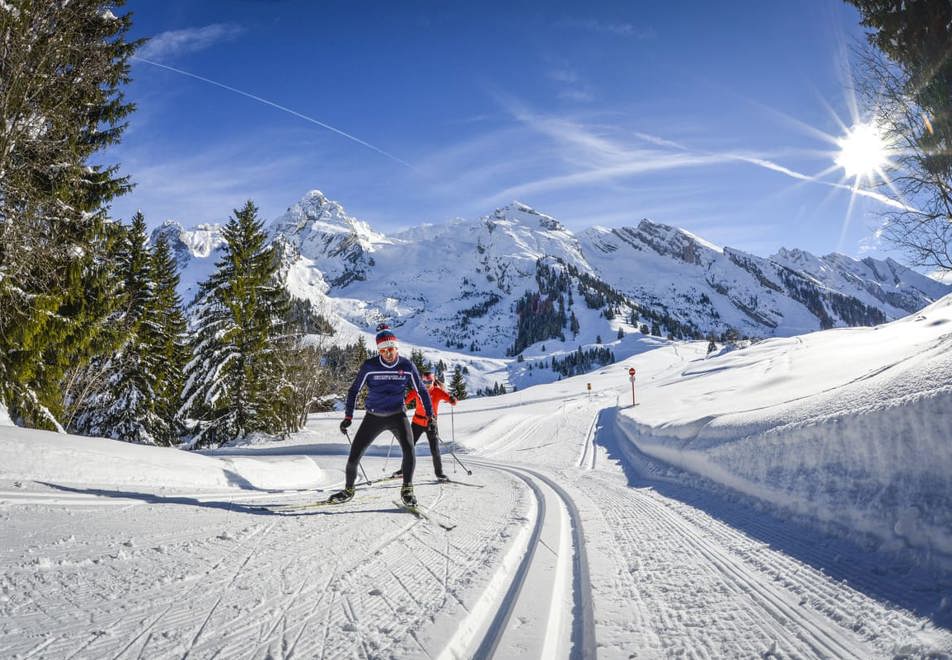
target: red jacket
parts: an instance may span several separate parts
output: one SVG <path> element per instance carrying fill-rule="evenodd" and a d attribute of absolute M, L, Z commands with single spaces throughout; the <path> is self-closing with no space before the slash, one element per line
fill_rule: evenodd
<path fill-rule="evenodd" d="M 457 400 L 444 389 L 435 384 L 427 389 L 429 393 L 433 410 L 433 417 L 436 418 L 440 401 L 448 401 L 452 405 L 456 405 Z M 412 423 L 421 426 L 427 426 L 427 421 L 426 412 L 419 400 L 419 396 L 415 390 L 410 390 L 405 399 L 405 404 L 409 406 L 412 402 L 416 401 L 416 406 Z"/>

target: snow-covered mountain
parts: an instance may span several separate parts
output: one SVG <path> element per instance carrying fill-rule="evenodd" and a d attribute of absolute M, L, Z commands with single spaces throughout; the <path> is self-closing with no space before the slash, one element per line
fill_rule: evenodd
<path fill-rule="evenodd" d="M 226 243 L 220 224 L 201 224 L 191 229 L 187 229 L 174 220 L 168 220 L 152 232 L 151 240 L 153 244 L 161 237 L 165 239 L 171 250 L 180 273 L 180 285 L 178 290 L 184 305 L 190 303 L 198 289 L 199 285 L 213 273 Z"/>
<path fill-rule="evenodd" d="M 383 319 L 398 328 L 401 339 L 423 346 L 445 347 L 499 357 L 541 341 L 568 346 L 586 344 L 646 325 L 675 336 L 720 335 L 731 330 L 744 337 L 788 336 L 831 327 L 874 325 L 905 316 L 952 292 L 952 287 L 913 272 L 893 261 L 857 260 L 836 253 L 821 258 L 793 248 L 767 258 L 712 244 L 684 230 L 644 220 L 634 227 L 596 227 L 574 234 L 554 218 L 517 202 L 476 220 L 457 219 L 439 225 L 422 225 L 388 236 L 376 231 L 367 223 L 346 214 L 342 206 L 315 189 L 269 225 L 270 236 L 284 245 L 284 277 L 293 296 L 310 300 L 334 323 L 367 330 Z M 218 225 L 204 225 L 189 231 L 170 221 L 157 230 L 169 238 L 182 268 L 182 299 L 189 301 L 197 284 L 211 271 L 222 243 Z M 545 324 L 562 312 L 560 328 Z M 569 317 L 577 319 L 577 334 L 570 332 Z"/>
<path fill-rule="evenodd" d="M 877 260 L 870 257 L 858 261 L 842 255 L 834 253 L 819 258 L 805 251 L 781 249 L 771 260 L 809 275 L 826 286 L 875 306 L 882 306 L 898 317 L 916 312 L 949 293 L 949 286 L 914 271 L 889 258 L 885 260 Z"/>

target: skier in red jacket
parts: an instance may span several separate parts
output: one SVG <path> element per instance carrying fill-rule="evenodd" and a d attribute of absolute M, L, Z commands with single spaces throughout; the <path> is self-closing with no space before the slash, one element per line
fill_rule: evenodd
<path fill-rule="evenodd" d="M 422 434 L 426 432 L 434 466 L 434 470 L 437 480 L 441 482 L 450 481 L 443 471 L 439 445 L 440 441 L 436 422 L 440 401 L 447 401 L 455 407 L 457 401 L 456 397 L 449 393 L 442 382 L 435 379 L 431 372 L 423 370 L 422 379 L 430 397 L 433 415 L 428 419 L 424 408 L 416 391 L 411 389 L 406 396 L 405 404 L 409 406 L 413 401 L 417 403 L 411 425 L 414 447 Z M 395 472 L 392 476 L 396 478 L 402 477 L 402 469 Z"/>

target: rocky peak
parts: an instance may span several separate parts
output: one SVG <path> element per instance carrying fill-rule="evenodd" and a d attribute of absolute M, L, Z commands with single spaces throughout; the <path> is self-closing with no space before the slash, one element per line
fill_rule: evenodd
<path fill-rule="evenodd" d="M 700 265 L 702 261 L 702 255 L 706 252 L 723 252 L 720 248 L 699 238 L 685 230 L 643 219 L 639 224 L 636 231 L 641 241 L 660 255 L 672 257 L 689 264 Z"/>

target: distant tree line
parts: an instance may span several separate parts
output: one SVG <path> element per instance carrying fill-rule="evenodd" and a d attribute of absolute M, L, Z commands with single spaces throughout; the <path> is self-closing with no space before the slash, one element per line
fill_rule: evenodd
<path fill-rule="evenodd" d="M 606 347 L 601 346 L 583 350 L 580 345 L 576 351 L 572 352 L 561 358 L 553 357 L 551 361 L 551 368 L 562 377 L 569 377 L 588 372 L 595 368 L 616 362 L 614 353 Z"/>

